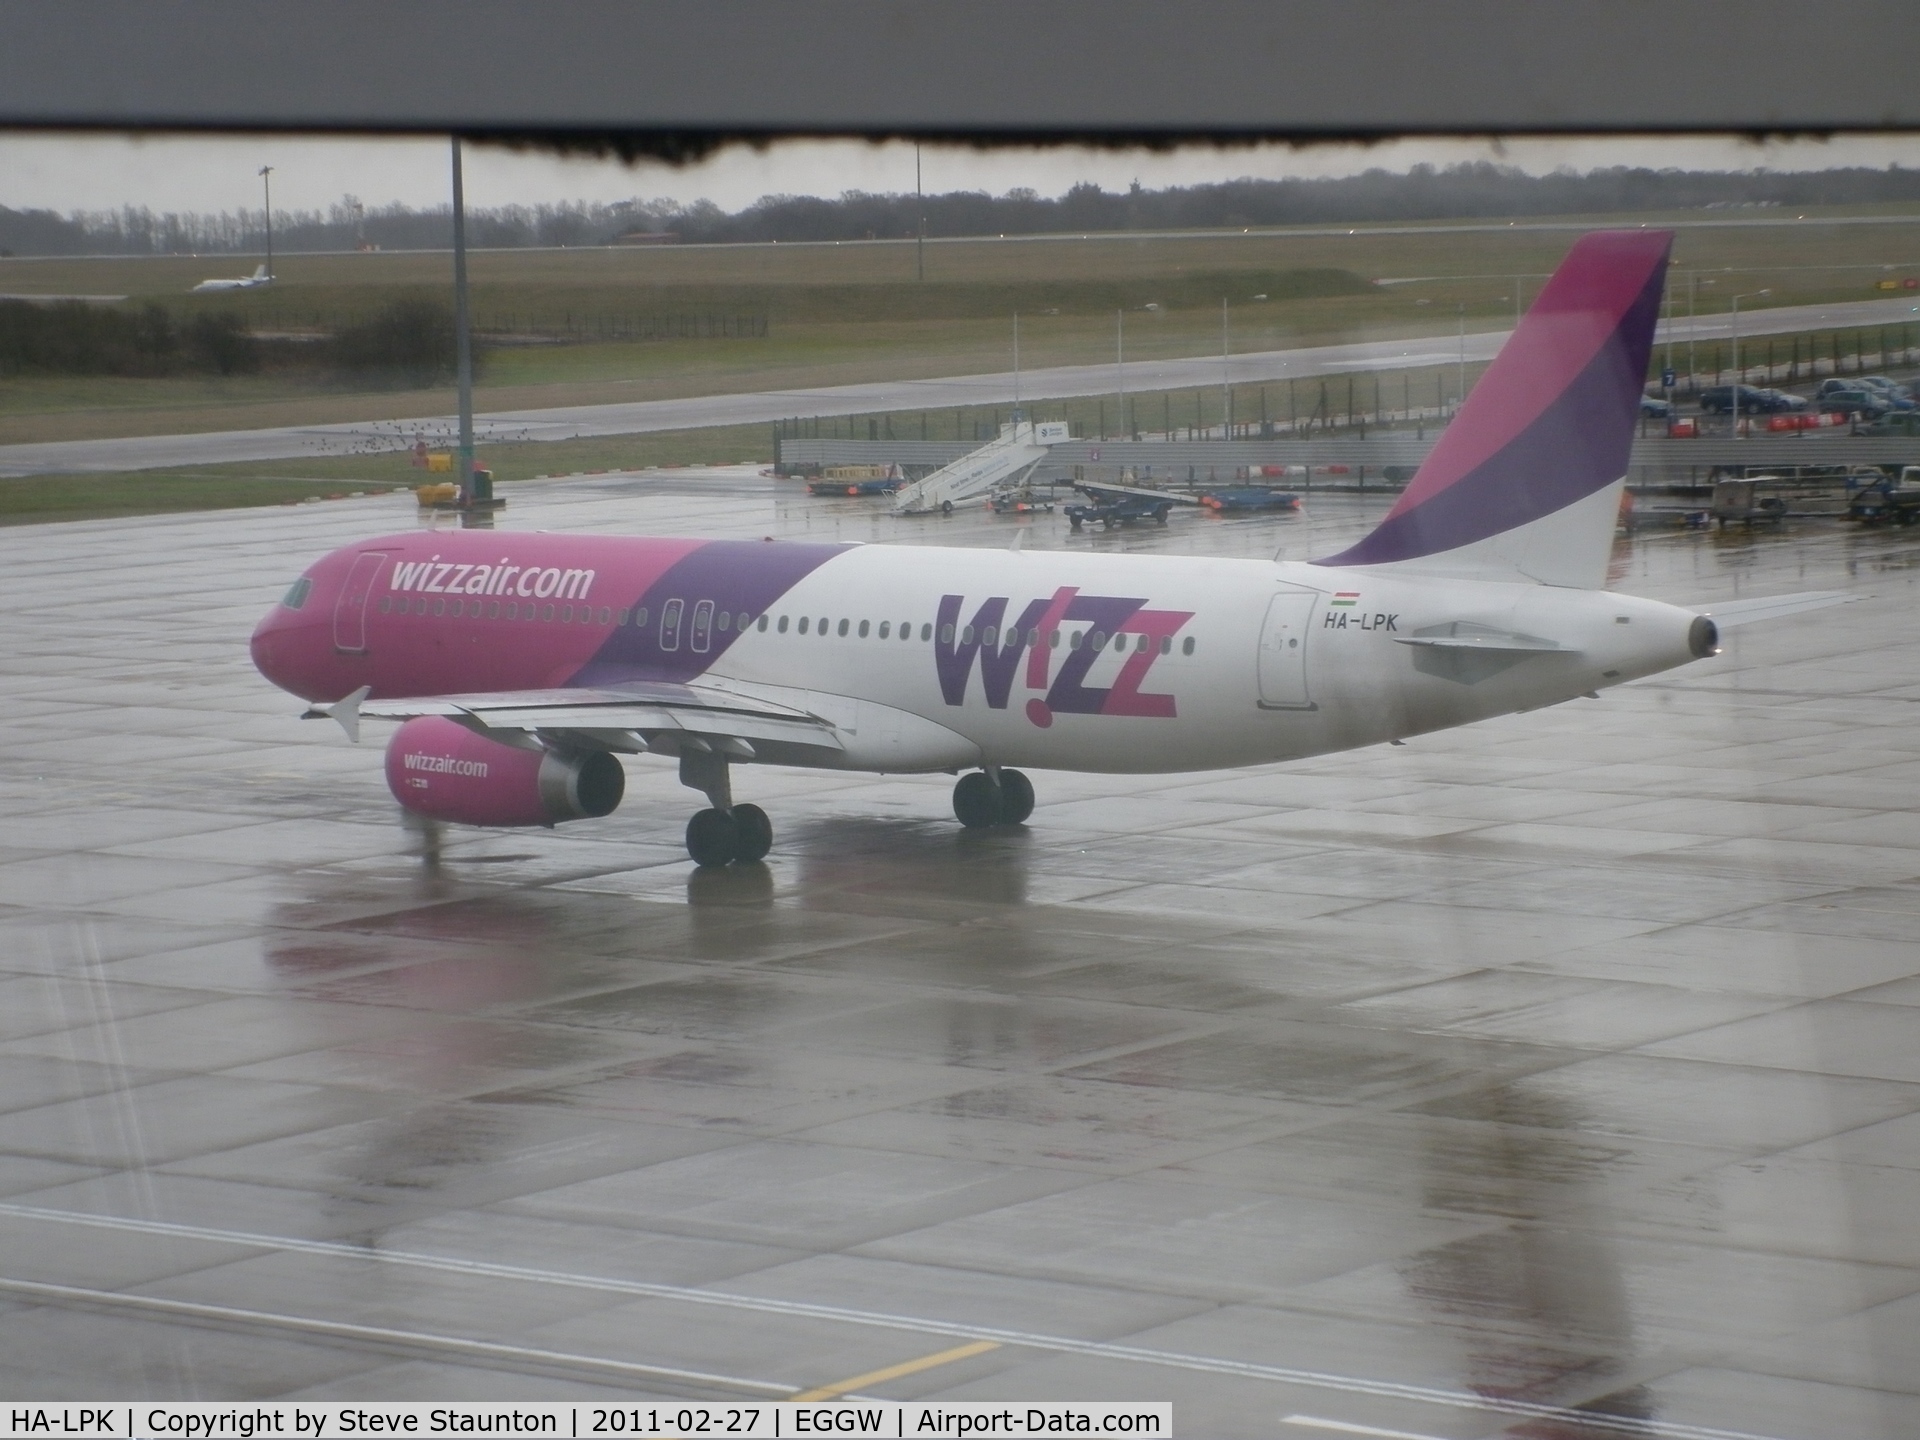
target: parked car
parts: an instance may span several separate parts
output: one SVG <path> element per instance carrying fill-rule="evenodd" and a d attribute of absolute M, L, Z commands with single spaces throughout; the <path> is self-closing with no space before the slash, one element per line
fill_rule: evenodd
<path fill-rule="evenodd" d="M 1672 406 L 1666 399 L 1644 395 L 1640 397 L 1639 412 L 1643 419 L 1666 419 L 1671 416 Z"/>
<path fill-rule="evenodd" d="M 1889 412 L 1873 420 L 1861 428 L 1864 434 L 1884 435 L 1920 436 L 1920 409 L 1904 411 Z"/>
<path fill-rule="evenodd" d="M 1781 413 L 1798 407 L 1789 402 L 1799 397 L 1789 397 L 1783 392 L 1743 384 L 1739 388 L 1739 410 L 1742 415 Z M 1721 414 L 1731 413 L 1733 407 L 1734 387 L 1729 385 L 1704 388 L 1697 399 L 1702 413 Z"/>
<path fill-rule="evenodd" d="M 1911 402 L 1914 398 L 1909 390 L 1882 376 L 1844 377 L 1835 376 L 1822 381 L 1816 394 L 1816 398 L 1822 400 L 1833 393 L 1863 390 L 1885 397 L 1898 397 Z M 1886 408 L 1907 408 L 1897 405 L 1889 404 Z"/>
<path fill-rule="evenodd" d="M 1911 392 L 1905 387 L 1885 376 L 1863 376 L 1856 379 L 1854 388 L 1864 388 L 1879 394 L 1884 398 L 1890 409 L 1904 411 L 1919 408 Z"/>
<path fill-rule="evenodd" d="M 1841 388 L 1828 391 L 1818 398 L 1818 408 L 1823 413 L 1844 415 L 1854 418 L 1875 419 L 1887 413 L 1891 408 L 1877 392 L 1856 388 Z"/>

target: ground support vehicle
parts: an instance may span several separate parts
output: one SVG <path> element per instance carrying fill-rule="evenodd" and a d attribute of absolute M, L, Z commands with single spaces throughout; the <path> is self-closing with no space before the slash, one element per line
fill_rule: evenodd
<path fill-rule="evenodd" d="M 1887 477 L 1854 489 L 1847 511 L 1848 518 L 1869 526 L 1892 525 L 1907 526 L 1920 522 L 1920 467 L 1906 467 L 1899 479 Z"/>
<path fill-rule="evenodd" d="M 989 510 L 996 514 L 1024 514 L 1051 513 L 1055 508 L 1054 500 L 1035 496 L 1031 490 L 1022 489 L 991 494 L 986 503 Z"/>
<path fill-rule="evenodd" d="M 1200 505 L 1216 512 L 1277 511 L 1299 511 L 1300 499 L 1298 494 L 1261 486 L 1235 486 L 1216 488 L 1202 492 L 1198 498 Z"/>
<path fill-rule="evenodd" d="M 1087 502 L 1067 505 L 1064 510 L 1072 529 L 1078 531 L 1088 524 L 1097 523 L 1105 529 L 1148 521 L 1164 526 L 1174 503 L 1165 499 L 1143 496 L 1123 496 L 1110 491 L 1089 494 Z"/>

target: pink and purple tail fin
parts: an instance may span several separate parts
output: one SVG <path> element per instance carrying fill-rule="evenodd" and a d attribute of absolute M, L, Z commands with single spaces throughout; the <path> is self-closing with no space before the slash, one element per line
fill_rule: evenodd
<path fill-rule="evenodd" d="M 1316 563 L 1331 566 L 1394 564 L 1468 578 L 1520 580 L 1595 588 L 1603 583 L 1622 481 L 1627 471 L 1672 240 L 1671 231 L 1600 231 L 1579 239 L 1478 383 L 1387 517 L 1357 545 Z"/>

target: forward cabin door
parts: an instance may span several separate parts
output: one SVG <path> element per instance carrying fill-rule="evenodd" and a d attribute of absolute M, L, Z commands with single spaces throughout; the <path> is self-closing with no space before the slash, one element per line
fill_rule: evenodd
<path fill-rule="evenodd" d="M 1309 591 L 1282 591 L 1272 598 L 1262 631 L 1258 659 L 1258 678 L 1261 707 L 1279 709 L 1313 709 L 1307 674 L 1307 643 L 1310 622 L 1319 594 Z"/>
<path fill-rule="evenodd" d="M 336 650 L 344 653 L 363 654 L 367 651 L 366 613 L 376 580 L 388 557 L 387 552 L 363 552 L 356 557 L 336 604 L 333 619 L 333 637 Z"/>

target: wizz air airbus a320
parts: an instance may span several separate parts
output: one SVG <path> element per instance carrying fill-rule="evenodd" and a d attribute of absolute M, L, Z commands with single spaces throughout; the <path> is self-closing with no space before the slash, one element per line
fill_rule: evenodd
<path fill-rule="evenodd" d="M 1602 590 L 1672 239 L 1665 231 L 1591 233 L 1576 244 L 1383 522 L 1351 549 L 1313 563 L 921 547 L 410 531 L 347 546 L 314 563 L 255 631 L 251 650 L 260 673 L 357 733 L 362 716 L 403 721 L 386 750 L 386 778 L 400 805 L 423 816 L 482 826 L 546 825 L 611 813 L 624 794 L 623 753 L 676 757 L 682 782 L 708 799 L 686 827 L 689 853 L 700 866 L 760 861 L 774 840 L 766 812 L 735 800 L 735 766 L 775 764 L 887 773 L 957 772 L 952 808 L 968 827 L 1025 823 L 1036 795 L 1021 767 L 1139 774 L 1248 766 L 1370 745 L 1563 701 L 1717 654 L 1719 628 L 1850 599 L 1833 593 L 1743 601 L 1698 611 Z"/>

